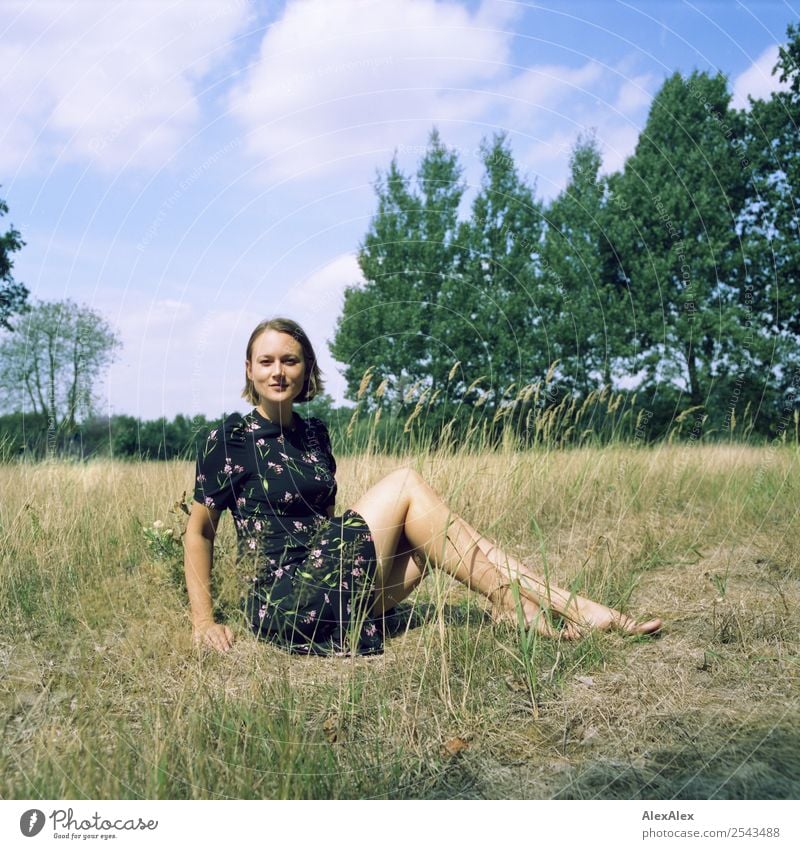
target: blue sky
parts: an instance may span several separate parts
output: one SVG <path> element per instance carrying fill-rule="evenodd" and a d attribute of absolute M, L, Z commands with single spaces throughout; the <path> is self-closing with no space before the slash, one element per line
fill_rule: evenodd
<path fill-rule="evenodd" d="M 8 218 L 28 243 L 15 259 L 14 277 L 28 285 L 33 299 L 71 299 L 103 313 L 125 345 L 99 391 L 100 411 L 154 417 L 247 409 L 242 398 L 244 347 L 252 327 L 265 316 L 286 315 L 301 322 L 313 338 L 334 399 L 343 401 L 345 384 L 327 350 L 346 286 L 360 281 L 355 255 L 375 207 L 373 180 L 396 152 L 405 170 L 413 171 L 433 125 L 460 156 L 471 196 L 482 172 L 476 152 L 481 139 L 506 130 L 518 163 L 545 200 L 564 188 L 570 149 L 581 130 L 595 130 L 609 171 L 621 168 L 646 120 L 650 101 L 667 75 L 697 69 L 727 74 L 735 106 L 747 106 L 747 96 L 767 97 L 778 81 L 770 75 L 788 24 L 799 20 L 797 2 L 528 2 L 415 0 L 192 0 L 113 3 L 106 0 L 5 0 L 0 40 L 0 194 L 11 208 Z"/>

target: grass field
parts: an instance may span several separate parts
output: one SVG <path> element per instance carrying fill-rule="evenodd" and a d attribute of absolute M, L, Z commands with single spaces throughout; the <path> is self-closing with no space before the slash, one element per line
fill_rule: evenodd
<path fill-rule="evenodd" d="M 507 624 L 491 624 L 484 601 L 442 575 L 428 577 L 407 605 L 405 624 L 380 657 L 347 659 L 292 657 L 251 637 L 237 617 L 241 578 L 235 574 L 232 519 L 223 518 L 215 570 L 219 608 L 239 638 L 228 655 L 193 650 L 182 578 L 180 531 L 187 517 L 174 505 L 192 485 L 193 467 L 189 462 L 128 464 L 109 461 L 0 466 L 0 535 L 2 599 L 0 622 L 0 797 L 11 798 L 796 798 L 800 789 L 800 614 L 800 452 L 788 447 L 668 445 L 409 457 L 460 516 L 558 581 L 640 617 L 660 615 L 666 626 L 657 640 L 594 634 L 578 643 L 531 638 Z M 339 513 L 400 460 L 375 455 L 339 459 Z"/>

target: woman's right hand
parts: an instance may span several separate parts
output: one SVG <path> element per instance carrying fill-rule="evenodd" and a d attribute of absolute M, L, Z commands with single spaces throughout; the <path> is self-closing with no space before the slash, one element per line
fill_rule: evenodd
<path fill-rule="evenodd" d="M 226 652 L 232 647 L 234 640 L 234 634 L 228 626 L 213 622 L 205 622 L 194 626 L 193 633 L 193 640 L 196 645 L 210 647 L 220 652 Z"/>

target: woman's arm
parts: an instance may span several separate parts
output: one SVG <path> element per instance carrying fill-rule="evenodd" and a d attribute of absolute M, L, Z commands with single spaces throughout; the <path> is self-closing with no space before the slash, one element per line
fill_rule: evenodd
<path fill-rule="evenodd" d="M 210 646 L 220 651 L 226 651 L 231 647 L 234 637 L 229 627 L 214 622 L 210 583 L 213 558 L 213 549 L 217 526 L 221 513 L 196 501 L 194 501 L 184 537 L 184 569 L 191 610 L 191 616 L 195 642 Z"/>

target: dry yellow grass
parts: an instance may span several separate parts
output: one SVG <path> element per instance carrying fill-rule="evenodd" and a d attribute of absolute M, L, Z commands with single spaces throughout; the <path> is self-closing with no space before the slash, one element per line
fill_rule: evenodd
<path fill-rule="evenodd" d="M 514 629 L 490 624 L 483 601 L 443 576 L 428 577 L 416 594 L 408 629 L 387 641 L 384 656 L 346 660 L 290 657 L 249 637 L 237 619 L 231 519 L 223 521 L 217 569 L 222 608 L 240 637 L 231 653 L 221 656 L 193 652 L 184 597 L 169 540 L 161 560 L 142 530 L 157 520 L 179 531 L 183 514 L 168 511 L 192 481 L 191 464 L 60 463 L 0 467 L 0 537 L 3 616 L 0 622 L 0 712 L 5 733 L 0 765 L 2 797 L 295 797 L 343 796 L 548 798 L 793 797 L 798 791 L 798 604 L 800 600 L 799 455 L 790 449 L 672 445 L 649 449 L 625 447 L 408 458 L 465 519 L 517 555 L 547 569 L 554 579 L 639 615 L 661 615 L 667 625 L 655 641 L 596 635 L 576 644 L 542 640 L 533 647 L 531 667 Z M 400 459 L 372 456 L 339 459 L 340 512 Z"/>

